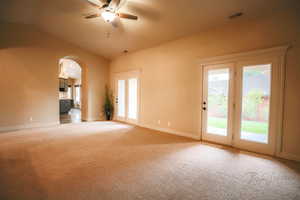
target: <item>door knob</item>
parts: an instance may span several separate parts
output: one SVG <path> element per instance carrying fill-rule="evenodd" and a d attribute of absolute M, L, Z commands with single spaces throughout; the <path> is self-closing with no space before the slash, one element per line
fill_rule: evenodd
<path fill-rule="evenodd" d="M 201 108 L 204 110 L 206 110 L 206 107 Z"/>

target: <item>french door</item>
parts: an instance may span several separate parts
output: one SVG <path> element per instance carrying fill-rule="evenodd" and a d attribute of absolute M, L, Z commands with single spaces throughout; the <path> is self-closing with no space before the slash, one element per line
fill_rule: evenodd
<path fill-rule="evenodd" d="M 205 65 L 203 69 L 203 85 L 202 120 L 202 139 L 209 141 L 224 144 L 251 151 L 273 155 L 275 152 L 276 126 L 278 113 L 276 108 L 279 104 L 279 94 L 278 90 L 279 74 L 278 64 L 276 59 L 258 59 L 254 60 L 231 63 L 212 65 Z"/>
<path fill-rule="evenodd" d="M 230 63 L 226 64 L 214 65 L 204 67 L 203 80 L 203 106 L 202 104 L 203 114 L 203 139 L 206 140 L 224 144 L 231 145 L 232 141 L 232 137 L 233 105 L 233 75 L 234 65 Z"/>
<path fill-rule="evenodd" d="M 139 88 L 139 72 L 135 71 L 133 72 L 129 72 L 117 74 L 115 77 L 115 118 L 116 120 L 131 123 L 136 124 L 138 123 L 139 113 L 139 99 L 140 93 Z"/>

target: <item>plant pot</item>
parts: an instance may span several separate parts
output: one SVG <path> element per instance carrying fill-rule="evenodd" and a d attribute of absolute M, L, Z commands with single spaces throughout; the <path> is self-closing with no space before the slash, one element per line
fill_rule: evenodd
<path fill-rule="evenodd" d="M 110 112 L 106 112 L 105 114 L 106 118 L 106 120 L 110 121 L 112 118 L 111 113 Z"/>

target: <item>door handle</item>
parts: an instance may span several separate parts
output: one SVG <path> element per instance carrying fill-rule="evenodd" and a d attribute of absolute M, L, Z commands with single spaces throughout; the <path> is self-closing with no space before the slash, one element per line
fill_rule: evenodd
<path fill-rule="evenodd" d="M 206 104 L 206 101 L 203 101 L 203 105 L 202 109 L 205 110 L 206 110 L 206 106 L 205 108 Z"/>

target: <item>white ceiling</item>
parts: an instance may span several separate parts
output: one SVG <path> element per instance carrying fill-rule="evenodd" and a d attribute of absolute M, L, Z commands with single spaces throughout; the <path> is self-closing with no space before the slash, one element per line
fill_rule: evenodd
<path fill-rule="evenodd" d="M 133 51 L 154 46 L 164 42 L 176 39 L 180 37 L 196 33 L 203 30 L 223 24 L 233 22 L 227 18 L 230 14 L 241 11 L 245 14 L 236 20 L 247 20 L 251 18 L 261 17 L 291 7 L 300 0 L 128 0 L 120 10 L 140 16 L 138 21 L 122 19 L 119 22 L 119 28 L 114 28 L 109 24 L 105 23 L 100 17 L 95 19 L 84 19 L 83 15 L 89 13 L 97 12 L 97 9 L 91 6 L 84 0 L 53 0 L 49 1 L 39 0 L 7 0 L 1 3 L 0 12 L 0 19 L 5 21 L 34 24 L 44 31 L 52 34 L 76 45 L 107 58 L 112 58 L 122 54 L 123 50 Z"/>

